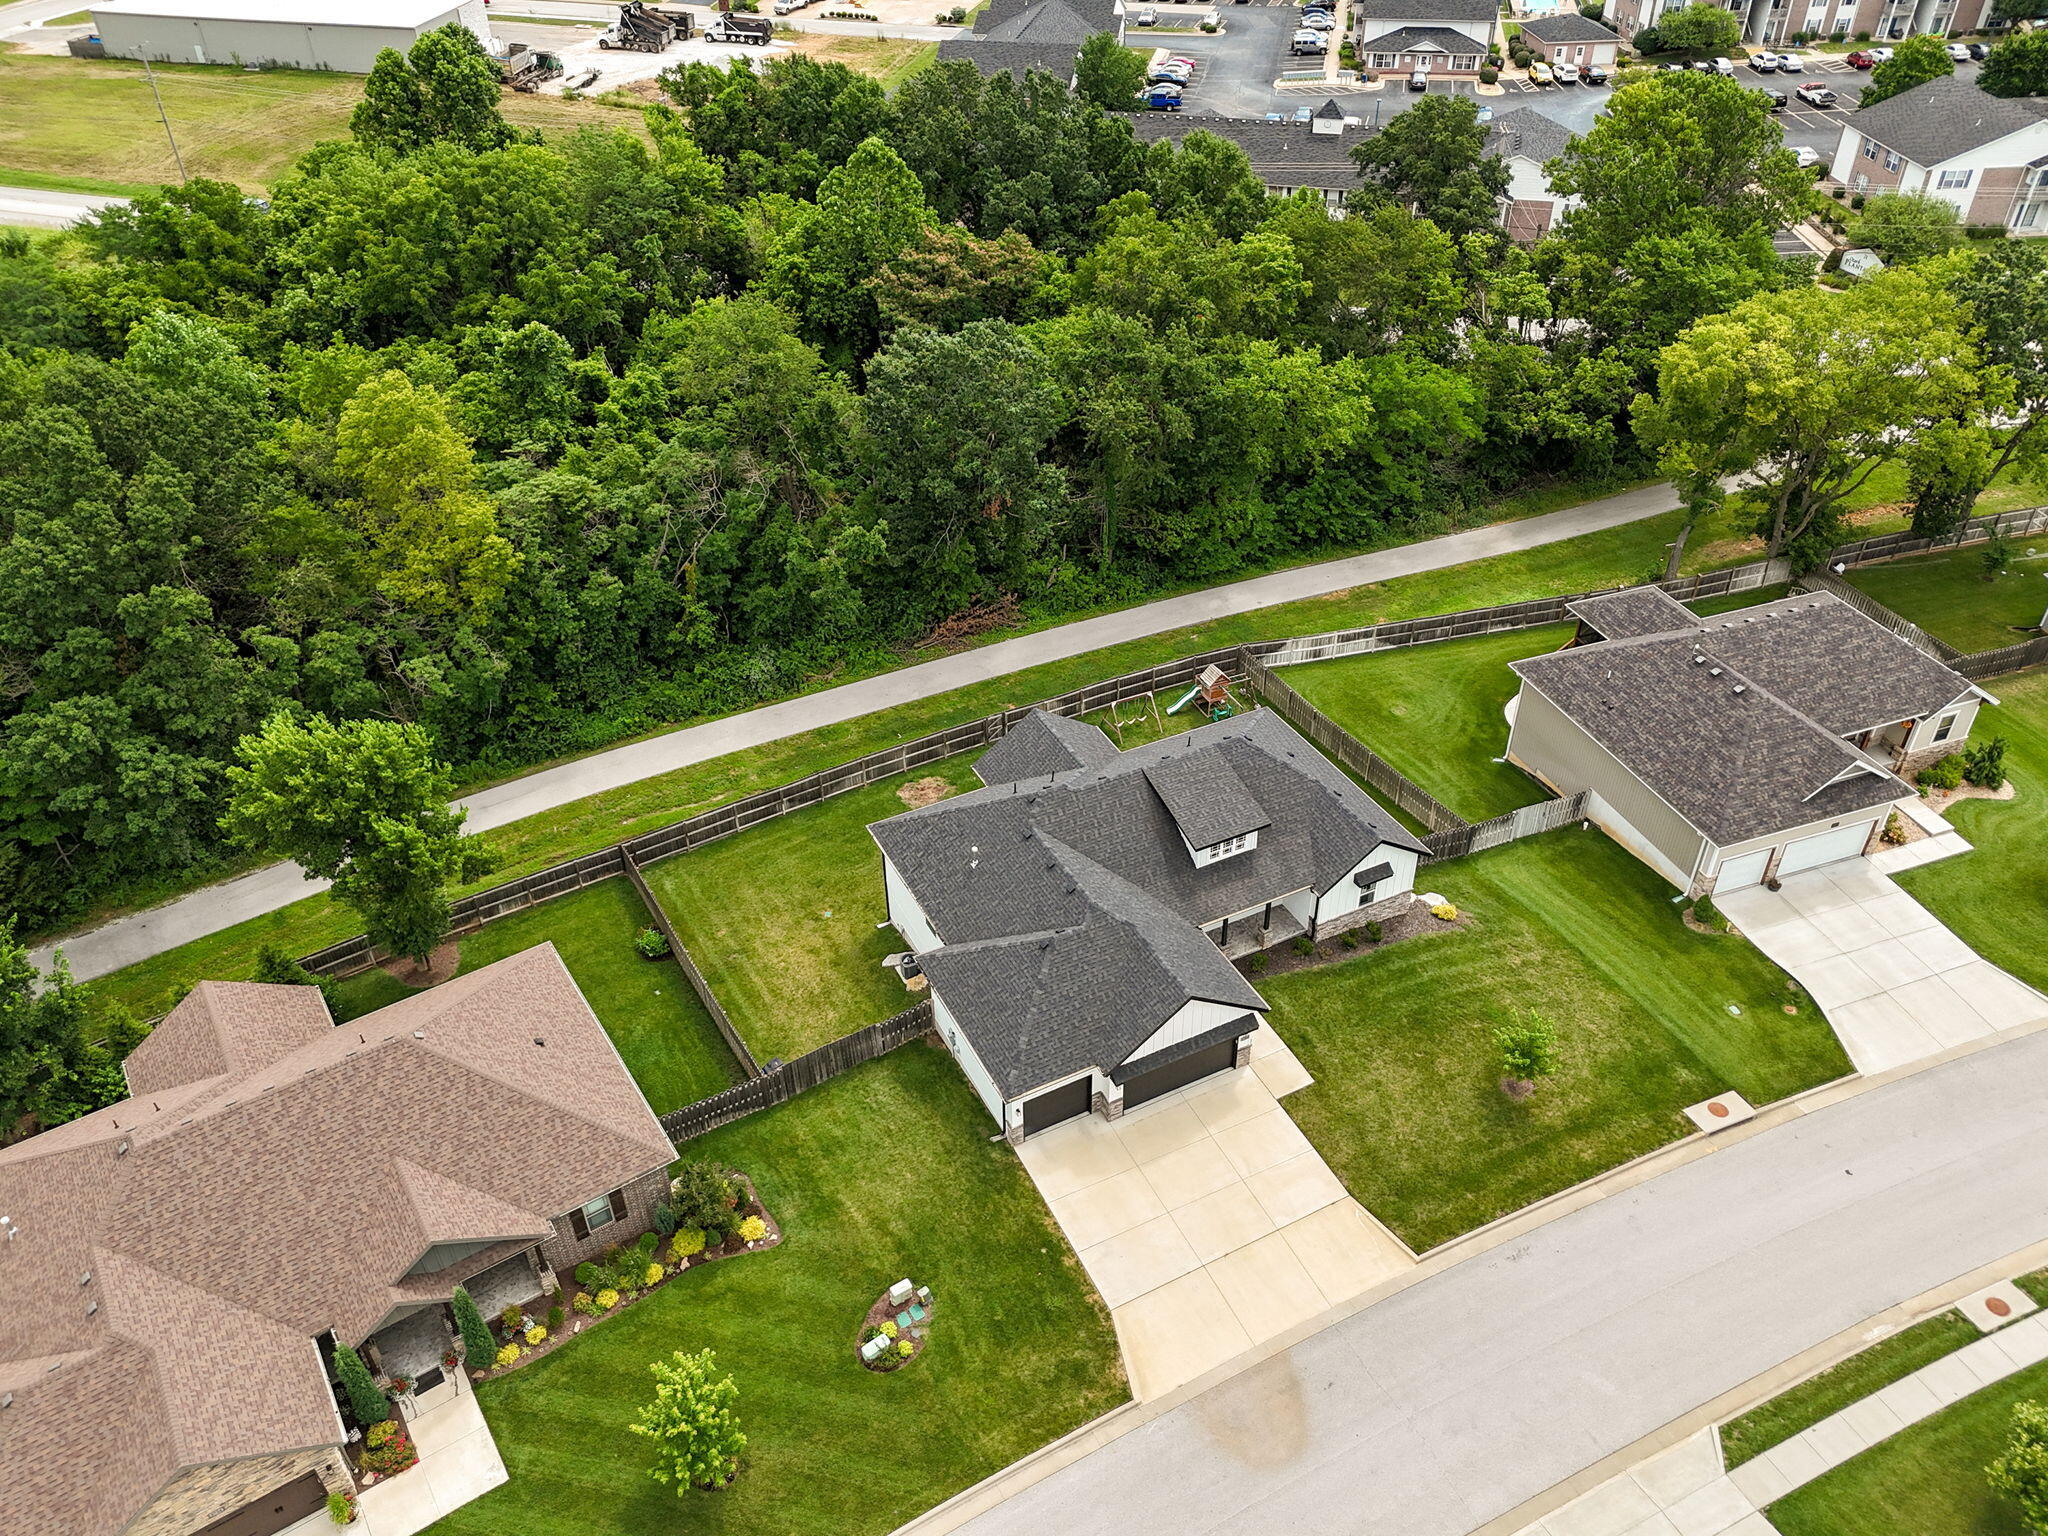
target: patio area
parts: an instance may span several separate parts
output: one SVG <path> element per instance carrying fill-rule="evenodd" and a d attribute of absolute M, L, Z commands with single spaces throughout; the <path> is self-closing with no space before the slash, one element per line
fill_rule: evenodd
<path fill-rule="evenodd" d="M 1113 1122 L 1085 1115 L 1025 1141 L 1019 1154 L 1111 1312 L 1136 1398 L 1154 1399 L 1412 1265 L 1410 1252 L 1353 1199 L 1279 1102 L 1313 1080 L 1284 1042 L 1263 1022 L 1253 1042 L 1251 1064 L 1146 1104 Z"/>

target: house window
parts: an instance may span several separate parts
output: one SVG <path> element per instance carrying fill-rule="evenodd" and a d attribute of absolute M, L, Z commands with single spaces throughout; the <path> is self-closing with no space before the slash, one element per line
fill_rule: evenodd
<path fill-rule="evenodd" d="M 1969 186 L 1973 172 L 1967 168 L 1959 170 L 1943 170 L 1938 174 L 1937 187 L 1941 189 L 1959 189 Z"/>
<path fill-rule="evenodd" d="M 1397 55 L 1385 53 L 1375 53 L 1370 56 L 1370 68 L 1382 70 L 1391 70 L 1397 67 L 1398 59 Z"/>
<path fill-rule="evenodd" d="M 1257 833 L 1248 833 L 1227 839 L 1202 849 L 1202 862 L 1207 863 L 1219 861 L 1235 855 L 1256 846 Z"/>
<path fill-rule="evenodd" d="M 627 1213 L 623 1189 L 617 1189 L 604 1196 L 597 1197 L 570 1213 L 570 1224 L 576 1239 L 586 1239 L 594 1231 L 624 1219 Z"/>
<path fill-rule="evenodd" d="M 1876 160 L 1879 152 L 1879 146 L 1873 141 L 1865 139 L 1861 151 L 1863 158 L 1869 160 Z"/>
<path fill-rule="evenodd" d="M 1903 163 L 1902 157 L 1895 152 L 1886 151 L 1884 163 L 1886 170 L 1890 172 L 1897 172 Z"/>
<path fill-rule="evenodd" d="M 1952 714 L 1943 717 L 1939 720 L 1931 740 L 1937 743 L 1947 740 L 1952 733 L 1955 722 L 1956 716 Z"/>

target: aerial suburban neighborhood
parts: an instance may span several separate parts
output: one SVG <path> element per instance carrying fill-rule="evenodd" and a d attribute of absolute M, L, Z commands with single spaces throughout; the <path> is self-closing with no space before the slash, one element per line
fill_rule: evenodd
<path fill-rule="evenodd" d="M 1037 1536 L 2025 1536 L 2048 1525 L 2048 241 L 2048 0 L 17 0 L 0 4 L 0 1279 L 0 1536 Z"/>

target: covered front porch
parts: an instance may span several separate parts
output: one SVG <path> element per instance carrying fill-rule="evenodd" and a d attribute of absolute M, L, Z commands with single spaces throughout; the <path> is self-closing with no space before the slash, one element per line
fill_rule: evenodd
<path fill-rule="evenodd" d="M 1313 911 L 1314 893 L 1304 890 L 1230 916 L 1203 929 L 1229 959 L 1237 960 L 1308 934 L 1308 920 Z"/>

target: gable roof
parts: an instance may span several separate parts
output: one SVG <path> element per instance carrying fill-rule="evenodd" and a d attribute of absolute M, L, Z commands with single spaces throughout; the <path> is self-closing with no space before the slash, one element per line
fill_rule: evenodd
<path fill-rule="evenodd" d="M 1871 727 L 1924 716 L 1974 691 L 1973 684 L 1830 595 L 1815 593 L 1705 619 L 1688 614 L 1689 627 L 1636 633 L 1512 663 L 1510 667 L 1719 847 L 1896 801 L 1913 793 L 1908 785 L 1842 738 Z M 1631 612 L 1605 598 L 1589 603 L 1595 622 Z"/>
<path fill-rule="evenodd" d="M 1858 132 L 1925 168 L 2040 124 L 2048 115 L 2048 98 L 1996 98 L 1974 84 L 1948 74 L 1851 113 L 1848 122 Z"/>
<path fill-rule="evenodd" d="M 1181 1005 L 1196 998 L 1254 1010 L 1264 1006 L 1200 926 L 1303 889 L 1325 892 L 1380 848 L 1423 846 L 1275 714 L 1256 710 L 1114 755 L 1111 761 L 1059 774 L 1048 783 L 995 785 L 890 818 L 868 829 L 939 935 L 941 946 L 918 957 L 934 988 L 1009 1098 L 1090 1065 L 1106 1069 L 1122 1061 Z M 1184 826 L 1213 843 L 1224 826 L 1261 832 L 1254 849 L 1198 866 L 1183 845 Z"/>
<path fill-rule="evenodd" d="M 1700 617 L 1659 587 L 1650 586 L 1624 589 L 1566 603 L 1566 611 L 1609 640 L 1673 631 L 1699 625 Z"/>
<path fill-rule="evenodd" d="M 938 55 L 942 60 L 967 59 L 988 76 L 1007 72 L 1020 79 L 1033 70 L 1044 70 L 1064 81 L 1072 77 L 1080 49 L 1091 35 L 1117 31 L 1114 0 L 995 0 L 975 17 L 972 32 L 941 42 Z"/>
<path fill-rule="evenodd" d="M 1359 185 L 1358 169 L 1351 157 L 1352 149 L 1374 133 L 1370 127 L 1347 125 L 1343 133 L 1315 133 L 1308 123 L 1260 118 L 1246 119 L 1184 113 L 1141 113 L 1130 116 L 1129 125 L 1140 142 L 1180 141 L 1196 131 L 1211 133 L 1243 148 L 1255 173 L 1267 186 L 1315 188 L 1326 191 L 1348 192 Z M 1327 105 L 1313 114 L 1327 120 Z"/>
<path fill-rule="evenodd" d="M 1421 23 L 1449 21 L 1484 21 L 1490 24 L 1498 19 L 1497 0 L 1352 0 L 1350 11 L 1354 19 L 1403 21 Z"/>
<path fill-rule="evenodd" d="M 1490 127 L 1483 149 L 1487 155 L 1505 158 L 1526 158 L 1542 164 L 1563 155 L 1571 135 L 1570 130 L 1533 108 L 1518 108 L 1495 117 Z"/>
<path fill-rule="evenodd" d="M 1485 53 L 1486 47 L 1481 41 L 1453 28 L 1438 26 L 1414 26 L 1410 25 L 1379 34 L 1361 29 L 1359 46 L 1362 50 L 1376 53 L 1439 52 L 1453 56 L 1466 56 Z"/>
<path fill-rule="evenodd" d="M 0 1380 L 13 1381 L 14 1403 L 0 1411 L 0 1530 L 118 1531 L 183 1466 L 336 1443 L 342 1434 L 315 1339 L 326 1330 L 355 1345 L 404 1304 L 446 1298 L 454 1275 L 407 1275 L 433 1243 L 531 1239 L 548 1230 L 547 1218 L 667 1163 L 674 1149 L 551 945 L 540 945 L 342 1026 L 327 1025 L 316 988 L 221 983 L 196 989 L 159 1027 L 167 1043 L 131 1056 L 137 1096 L 0 1150 L 0 1203 L 20 1235 L 4 1243 L 14 1305 L 0 1336 Z M 208 1041 L 241 1052 L 232 1070 L 215 1071 Z M 318 1007 L 320 1032 L 284 1047 Z M 79 1466 L 95 1467 L 90 1489 L 80 1487 Z"/>
<path fill-rule="evenodd" d="M 985 784 L 1013 783 L 1086 766 L 1098 766 L 1116 757 L 1117 748 L 1100 728 L 1084 721 L 1034 709 L 978 759 L 974 769 Z"/>
<path fill-rule="evenodd" d="M 1545 44 L 1620 42 L 1619 33 L 1573 9 L 1552 15 L 1533 17 L 1519 22 L 1521 33 Z"/>

